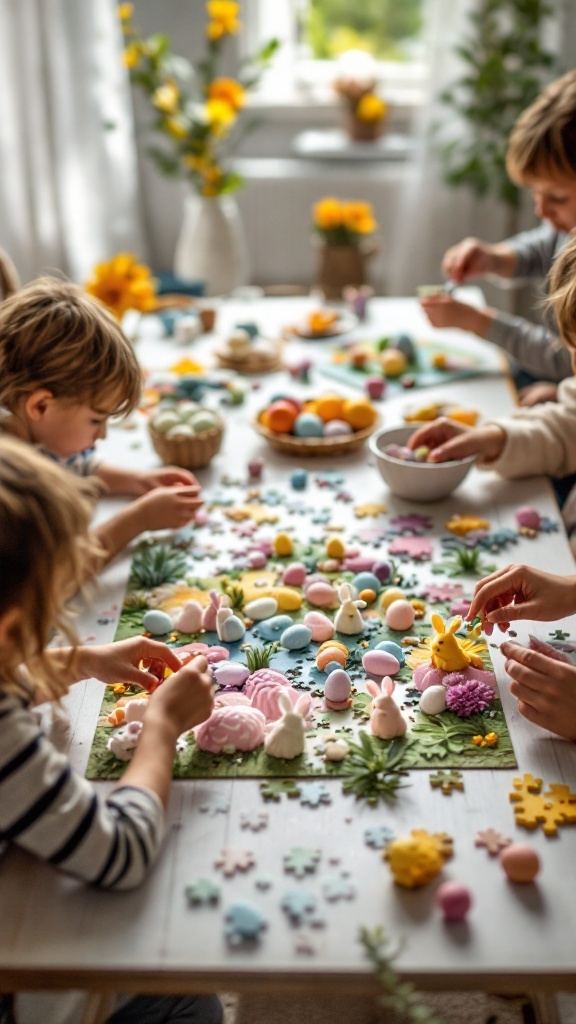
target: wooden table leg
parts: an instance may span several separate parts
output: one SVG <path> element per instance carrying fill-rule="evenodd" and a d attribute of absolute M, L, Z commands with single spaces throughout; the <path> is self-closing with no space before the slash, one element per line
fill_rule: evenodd
<path fill-rule="evenodd" d="M 113 1011 L 116 996 L 105 993 L 92 992 L 87 994 L 86 1002 L 81 1020 L 81 1024 L 104 1024 L 107 1018 Z"/>
<path fill-rule="evenodd" d="M 556 999 L 554 993 L 538 992 L 529 993 L 529 997 L 531 1002 L 534 1013 L 534 1024 L 560 1024 L 560 1018 Z"/>

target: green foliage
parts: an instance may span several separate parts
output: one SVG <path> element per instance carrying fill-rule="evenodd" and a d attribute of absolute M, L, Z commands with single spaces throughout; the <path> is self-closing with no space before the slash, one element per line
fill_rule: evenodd
<path fill-rule="evenodd" d="M 393 0 L 365 0 L 361 5 L 355 0 L 310 0 L 305 27 L 306 37 L 315 58 L 332 60 L 348 49 L 360 49 L 372 54 L 376 59 L 399 60 L 406 59 L 405 43 L 418 37 L 422 24 L 422 0 L 402 0 L 401 4 Z"/>
<path fill-rule="evenodd" d="M 230 599 L 232 608 L 235 610 L 242 610 L 245 600 L 243 588 L 234 585 L 228 579 L 223 579 L 221 585 L 221 589 Z"/>
<path fill-rule="evenodd" d="M 379 799 L 392 800 L 396 798 L 398 788 L 406 788 L 401 782 L 401 777 L 408 774 L 401 766 L 409 743 L 406 739 L 394 739 L 387 748 L 382 747 L 378 741 L 373 739 L 364 731 L 358 733 L 359 744 L 349 742 L 350 753 L 343 764 L 343 770 L 347 777 L 343 780 L 343 793 L 354 793 L 357 799 L 366 799 L 369 804 L 376 804 Z"/>
<path fill-rule="evenodd" d="M 441 561 L 436 563 L 432 569 L 433 573 L 445 573 L 450 576 L 469 575 L 480 577 L 487 575 L 494 571 L 495 565 L 483 562 L 482 551 L 478 548 L 469 548 L 463 544 L 459 547 L 454 546 L 449 555 Z"/>
<path fill-rule="evenodd" d="M 186 574 L 188 566 L 185 554 L 168 546 L 155 544 L 141 547 L 134 556 L 129 583 L 145 590 L 167 583 L 175 582 Z"/>
<path fill-rule="evenodd" d="M 263 668 L 269 667 L 271 658 L 275 651 L 277 644 L 271 644 L 255 648 L 250 645 L 245 645 L 242 649 L 245 655 L 246 660 L 246 664 L 251 673 Z"/>
<path fill-rule="evenodd" d="M 367 954 L 383 991 L 379 999 L 383 1006 L 391 1009 L 413 1024 L 443 1024 L 442 1020 L 421 999 L 420 995 L 411 983 L 401 981 L 391 965 L 399 951 L 389 952 L 389 940 L 380 926 L 373 929 L 360 928 L 359 939 Z"/>
<path fill-rule="evenodd" d="M 554 8 L 545 0 L 481 0 L 469 16 L 469 33 L 456 51 L 464 66 L 463 74 L 439 97 L 450 112 L 449 120 L 437 127 L 439 148 L 444 164 L 446 181 L 451 185 L 469 187 L 478 197 L 492 195 L 512 207 L 518 207 L 521 193 L 506 175 L 505 156 L 510 133 L 518 116 L 538 96 L 554 65 L 554 57 L 542 44 L 543 29 Z"/>

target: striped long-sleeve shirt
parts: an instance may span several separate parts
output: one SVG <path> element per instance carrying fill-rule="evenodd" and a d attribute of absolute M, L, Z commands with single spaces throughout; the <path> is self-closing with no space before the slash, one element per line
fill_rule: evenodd
<path fill-rule="evenodd" d="M 142 882 L 160 847 L 164 829 L 164 813 L 159 799 L 151 791 L 122 785 L 103 800 L 90 783 L 74 772 L 66 756 L 58 751 L 43 733 L 34 713 L 22 698 L 14 693 L 0 693 L 0 852 L 10 843 L 16 844 L 62 870 L 99 887 L 118 890 L 134 888 Z"/>

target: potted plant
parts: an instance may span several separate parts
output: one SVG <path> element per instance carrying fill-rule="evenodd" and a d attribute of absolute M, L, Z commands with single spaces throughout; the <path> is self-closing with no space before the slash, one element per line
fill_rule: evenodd
<path fill-rule="evenodd" d="M 367 261 L 377 250 L 376 240 L 372 237 L 377 228 L 371 204 L 356 200 L 343 200 L 333 197 L 324 197 L 313 207 L 313 228 L 319 239 L 316 283 L 327 299 L 341 299 L 343 290 L 347 286 L 360 286 L 367 283 Z"/>

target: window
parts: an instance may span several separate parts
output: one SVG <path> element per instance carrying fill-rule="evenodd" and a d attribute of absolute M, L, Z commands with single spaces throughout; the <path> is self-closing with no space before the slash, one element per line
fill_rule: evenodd
<path fill-rule="evenodd" d="M 261 94 L 266 101 L 297 99 L 328 103 L 334 102 L 332 83 L 338 76 L 342 55 L 350 51 L 363 52 L 374 61 L 375 74 L 384 98 L 411 103 L 418 100 L 424 75 L 423 54 L 423 28 L 426 0 L 299 0 L 244 0 L 243 17 L 248 30 L 246 36 L 252 48 L 272 36 L 279 38 L 282 44 L 275 66 L 263 82 Z"/>

